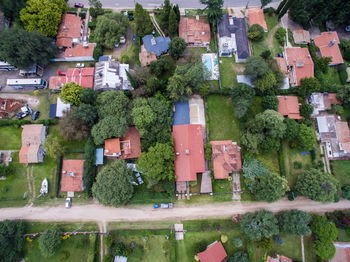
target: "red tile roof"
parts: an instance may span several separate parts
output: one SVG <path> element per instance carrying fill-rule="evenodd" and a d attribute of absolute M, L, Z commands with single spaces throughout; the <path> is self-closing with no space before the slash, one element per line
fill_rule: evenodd
<path fill-rule="evenodd" d="M 298 101 L 298 97 L 296 96 L 277 96 L 278 100 L 279 100 L 278 111 L 282 116 L 286 116 L 292 119 L 302 119 L 302 117 L 300 115 L 300 110 L 299 112 L 300 105 Z"/>
<path fill-rule="evenodd" d="M 291 66 L 293 70 L 289 73 L 292 74 L 292 78 L 290 82 L 293 86 L 298 85 L 300 85 L 300 80 L 303 78 L 309 77 L 313 77 L 314 75 L 314 64 L 312 59 L 309 53 L 308 48 L 293 47 L 291 48 L 286 48 L 286 57 L 287 65 Z"/>
<path fill-rule="evenodd" d="M 350 132 L 349 127 L 347 122 L 336 122 L 336 131 L 338 139 L 339 142 L 343 150 L 347 151 L 345 152 L 350 152 Z"/>
<path fill-rule="evenodd" d="M 175 163 L 175 169 L 176 181 L 196 181 L 197 179 L 196 173 L 200 173 L 205 171 L 204 155 L 203 134 L 202 125 L 196 124 L 188 124 L 184 125 L 179 125 L 173 126 L 173 130 L 172 134 L 174 142 L 174 149 L 176 154 Z"/>
<path fill-rule="evenodd" d="M 49 82 L 49 88 L 52 89 L 59 89 L 65 84 L 71 82 L 75 82 L 75 83 L 80 85 L 84 88 L 91 88 L 93 87 L 94 77 L 94 72 L 95 68 L 93 67 L 89 67 L 87 68 L 70 68 L 66 71 L 66 75 L 64 76 L 54 76 L 50 77 Z"/>
<path fill-rule="evenodd" d="M 321 35 L 314 37 L 314 41 L 315 45 L 319 47 L 322 57 L 328 57 L 332 58 L 332 62 L 329 64 L 337 64 L 344 63 L 338 44 L 340 43 L 337 32 L 333 31 L 331 32 L 325 32 L 321 33 Z"/>
<path fill-rule="evenodd" d="M 210 41 L 210 26 L 208 22 L 204 19 L 189 18 L 185 17 L 181 17 L 179 25 L 179 36 L 184 39 L 186 43 L 191 44 L 208 44 Z"/>
<path fill-rule="evenodd" d="M 110 139 L 106 139 L 105 142 L 105 146 L 104 155 L 106 156 L 110 156 L 119 157 L 119 156 L 121 152 L 120 145 L 120 139 L 118 138 L 112 138 Z"/>
<path fill-rule="evenodd" d="M 266 32 L 268 31 L 267 25 L 265 20 L 263 10 L 261 9 L 248 9 L 249 25 L 250 26 L 254 25 L 252 24 L 257 24 L 263 27 Z"/>
<path fill-rule="evenodd" d="M 83 174 L 84 160 L 72 159 L 64 159 L 62 164 L 61 175 L 61 179 L 60 190 L 63 192 L 79 192 L 83 190 Z"/>
<path fill-rule="evenodd" d="M 70 48 L 66 48 L 64 55 L 65 58 L 74 57 L 93 57 L 93 52 L 96 45 L 96 43 L 88 43 L 88 47 L 84 47 L 84 45 L 82 44 L 75 45 L 74 47 Z"/>
<path fill-rule="evenodd" d="M 206 250 L 197 254 L 197 255 L 200 260 L 200 262 L 222 262 L 227 256 L 227 254 L 221 242 L 219 241 L 215 241 L 215 242 L 208 246 Z"/>
<path fill-rule="evenodd" d="M 141 45 L 141 52 L 139 54 L 139 59 L 141 63 L 141 66 L 145 66 L 150 65 L 151 62 L 157 60 L 157 58 L 155 54 L 151 52 L 148 52 L 144 46 L 145 45 Z"/>
<path fill-rule="evenodd" d="M 14 99 L 6 99 L 0 98 L 0 118 L 6 117 L 5 116 L 9 113 L 13 113 L 17 111 L 22 105 L 22 102 L 18 100 Z"/>
<path fill-rule="evenodd" d="M 212 149 L 212 159 L 213 163 L 214 175 L 215 179 L 228 179 L 229 173 L 236 172 L 240 171 L 242 167 L 241 159 L 240 148 L 237 144 L 232 142 L 232 140 L 226 140 L 222 141 L 211 141 Z"/>
<path fill-rule="evenodd" d="M 56 42 L 58 47 L 72 47 L 73 43 L 73 38 L 81 38 L 81 32 L 82 22 L 80 17 L 73 14 L 64 14 L 63 17 L 62 22 L 59 28 L 58 33 L 56 38 Z"/>

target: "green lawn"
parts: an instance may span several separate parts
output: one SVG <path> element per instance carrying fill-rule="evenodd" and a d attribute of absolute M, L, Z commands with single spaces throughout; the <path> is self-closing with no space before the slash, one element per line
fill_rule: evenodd
<path fill-rule="evenodd" d="M 91 231 L 98 231 L 99 229 L 97 224 L 93 222 L 79 222 L 75 223 L 71 222 L 41 222 L 27 221 L 26 233 L 30 234 L 31 233 L 36 233 L 45 231 L 48 228 L 55 226 L 59 227 L 60 230 L 67 232 L 80 231 L 78 232 Z"/>
<path fill-rule="evenodd" d="M 331 161 L 331 166 L 332 174 L 337 178 L 340 183 L 341 187 L 342 186 L 346 184 L 350 184 L 350 160 L 334 160 L 336 161 Z"/>
<path fill-rule="evenodd" d="M 162 192 L 157 192 L 152 188 L 147 188 L 147 186 L 145 182 L 144 184 L 137 186 L 134 187 L 134 193 L 132 198 L 130 201 L 131 204 L 154 204 L 158 203 L 159 204 L 163 202 L 169 202 L 172 200 L 168 193 Z"/>
<path fill-rule="evenodd" d="M 207 130 L 209 130 L 209 136 L 210 140 L 228 140 L 230 139 L 236 142 L 239 142 L 240 134 L 239 121 L 234 115 L 234 109 L 232 100 L 228 97 L 217 95 L 211 95 L 207 97 Z"/>
<path fill-rule="evenodd" d="M 329 67 L 327 73 L 322 73 L 322 77 L 323 79 L 324 85 L 329 86 L 337 85 L 341 85 L 341 81 L 340 80 L 338 71 L 335 68 Z"/>
<path fill-rule="evenodd" d="M 213 199 L 215 201 L 232 201 L 232 182 L 225 179 L 221 180 L 217 179 L 213 182 L 213 194 L 214 192 Z"/>
<path fill-rule="evenodd" d="M 256 114 L 261 113 L 265 110 L 263 109 L 262 104 L 262 97 L 256 96 L 255 96 L 249 109 L 247 113 L 248 119 L 250 119 L 254 118 Z"/>
<path fill-rule="evenodd" d="M 21 138 L 22 128 L 15 126 L 7 126 L 5 127 L 0 127 L 0 149 L 3 150 L 20 150 L 21 146 Z"/>
<path fill-rule="evenodd" d="M 275 152 L 265 153 L 260 152 L 256 157 L 256 159 L 262 162 L 266 168 L 275 173 L 280 174 L 278 158 L 276 150 Z"/>
<path fill-rule="evenodd" d="M 220 71 L 221 87 L 224 88 L 232 88 L 237 82 L 236 76 L 237 74 L 234 67 L 235 63 L 235 58 L 233 57 L 220 57 L 219 69 Z M 221 62 L 222 60 L 222 64 Z"/>
<path fill-rule="evenodd" d="M 346 233 L 345 229 L 339 229 L 338 227 L 338 235 L 336 241 L 339 242 L 350 242 L 350 236 Z"/>

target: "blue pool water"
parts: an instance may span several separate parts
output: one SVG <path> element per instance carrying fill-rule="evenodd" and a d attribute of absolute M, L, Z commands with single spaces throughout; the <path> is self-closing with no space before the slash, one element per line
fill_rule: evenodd
<path fill-rule="evenodd" d="M 205 66 L 208 72 L 212 72 L 212 60 L 211 56 L 205 56 L 204 59 Z"/>

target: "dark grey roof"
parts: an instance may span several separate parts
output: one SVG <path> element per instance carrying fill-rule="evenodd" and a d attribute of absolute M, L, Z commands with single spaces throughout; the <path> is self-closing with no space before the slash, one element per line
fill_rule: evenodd
<path fill-rule="evenodd" d="M 54 118 L 58 117 L 56 115 L 57 104 L 50 104 L 49 118 Z"/>
<path fill-rule="evenodd" d="M 142 38 L 145 47 L 148 52 L 152 52 L 157 56 L 159 56 L 163 54 L 164 53 L 166 53 L 169 48 L 170 38 L 168 37 L 165 38 L 161 36 L 155 37 L 152 35 L 147 35 Z M 154 38 L 154 42 L 152 39 Z"/>
<path fill-rule="evenodd" d="M 237 54 L 240 59 L 245 59 L 249 57 L 250 56 L 248 39 L 246 25 L 245 18 L 239 18 L 233 17 L 233 22 L 232 26 L 229 22 L 229 16 L 228 14 L 224 14 L 221 21 L 220 21 L 218 25 L 218 29 L 219 37 L 229 37 L 232 35 L 230 34 L 235 34 L 237 47 Z"/>
<path fill-rule="evenodd" d="M 109 60 L 109 56 L 100 56 L 99 58 L 99 62 L 108 61 Z"/>

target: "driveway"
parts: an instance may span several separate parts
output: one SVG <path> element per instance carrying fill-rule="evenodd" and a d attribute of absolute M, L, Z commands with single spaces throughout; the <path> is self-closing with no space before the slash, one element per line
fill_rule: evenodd
<path fill-rule="evenodd" d="M 118 48 L 114 48 L 113 51 L 113 56 L 118 58 L 119 59 L 121 58 L 121 54 L 122 54 L 124 50 L 126 50 L 131 47 L 133 39 L 133 35 L 130 25 L 127 29 L 126 42 L 125 44 L 120 44 Z"/>
<path fill-rule="evenodd" d="M 13 88 L 6 88 L 7 83 L 7 79 L 15 79 L 24 78 L 19 75 L 19 70 L 14 70 L 12 71 L 0 71 L 0 84 L 2 87 L 1 92 L 13 92 L 16 90 Z"/>
<path fill-rule="evenodd" d="M 273 212 L 279 212 L 283 210 L 297 209 L 308 212 L 321 213 L 349 209 L 350 207 L 350 201 L 343 199 L 336 203 L 322 203 L 313 201 L 300 197 L 294 201 L 289 201 L 285 198 L 273 203 L 261 202 L 229 202 L 204 205 L 194 205 L 176 204 L 173 209 L 163 209 L 155 210 L 152 205 L 142 206 L 135 206 L 115 208 L 102 206 L 97 204 L 87 205 L 73 205 L 71 209 L 66 209 L 63 204 L 59 206 L 29 207 L 31 206 L 16 208 L 4 208 L 0 209 L 0 220 L 11 219 L 20 219 L 40 221 L 92 221 L 97 222 L 128 221 L 132 222 L 141 221 L 164 221 L 225 218 L 238 214 L 243 214 L 249 212 L 253 212 L 264 208 Z"/>

